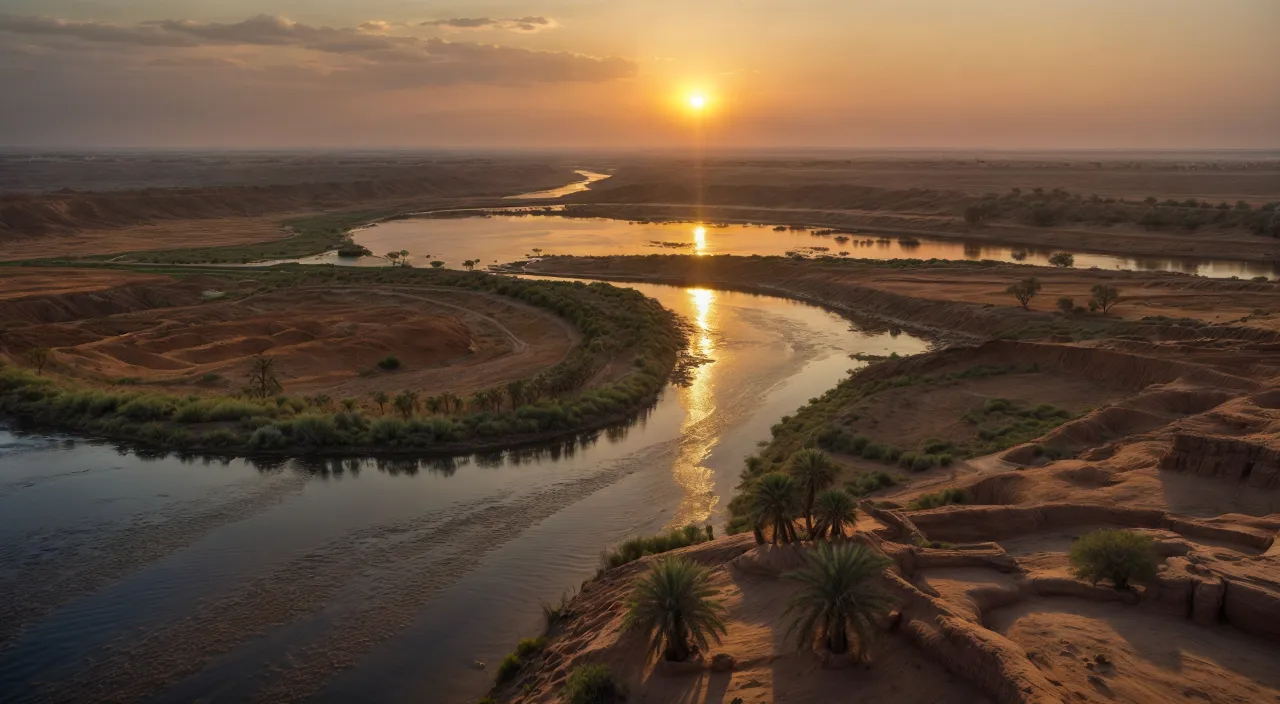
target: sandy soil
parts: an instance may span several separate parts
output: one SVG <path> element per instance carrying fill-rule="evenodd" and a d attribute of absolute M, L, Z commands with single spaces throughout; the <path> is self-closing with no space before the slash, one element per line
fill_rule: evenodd
<path fill-rule="evenodd" d="M 988 618 L 990 627 L 1027 650 L 1028 657 L 1068 692 L 1071 700 L 1089 702 L 1150 702 L 1195 701 L 1246 704 L 1280 699 L 1280 651 L 1274 643 L 1224 627 L 1204 628 L 1184 619 L 1120 604 L 1099 604 L 1067 599 L 1035 599 L 993 612 Z M 1096 662 L 1100 654 L 1107 663 Z"/>
<path fill-rule="evenodd" d="M 275 358 L 286 393 L 325 393 L 335 398 L 356 397 L 367 403 L 366 395 L 379 389 L 393 394 L 407 388 L 463 394 L 530 375 L 561 360 L 581 337 L 569 324 L 539 309 L 494 295 L 423 287 L 323 288 L 247 294 L 240 298 L 23 327 L 10 332 L 12 347 L 47 346 L 55 350 L 54 370 L 62 374 L 106 382 L 127 378 L 177 393 L 233 391 L 246 379 L 251 356 L 264 353 Z M 377 369 L 377 362 L 390 354 L 399 358 L 403 366 L 392 373 Z M 206 297 L 220 294 L 216 289 L 202 293 Z"/>
<path fill-rule="evenodd" d="M 55 257 L 77 257 L 150 250 L 237 245 L 283 239 L 292 234 L 280 224 L 289 217 L 306 214 L 302 212 L 258 217 L 232 217 L 192 220 L 177 220 L 135 225 L 118 228 L 94 228 L 26 236 L 14 235 L 6 238 L 0 254 L 0 261 L 15 261 Z"/>
<path fill-rule="evenodd" d="M 19 299 L 34 296 L 56 295 L 65 293 L 97 291 L 129 284 L 159 284 L 170 283 L 174 280 L 168 276 L 134 272 L 108 270 L 48 268 L 5 268 L 0 270 L 0 300 Z"/>
<path fill-rule="evenodd" d="M 556 632 L 556 637 L 534 673 L 519 679 L 510 702 L 554 702 L 557 682 L 582 662 L 605 662 L 631 687 L 627 702 L 708 704 L 717 703 L 770 704 L 774 702 L 905 702 L 974 703 L 990 701 L 981 693 L 924 656 L 901 636 L 886 635 L 871 646 L 869 662 L 859 666 L 830 668 L 812 653 L 798 650 L 793 639 L 788 639 L 782 613 L 795 585 L 778 579 L 778 575 L 737 569 L 731 559 L 752 547 L 749 536 L 738 536 L 682 550 L 683 554 L 712 567 L 712 584 L 726 609 L 727 636 L 704 655 L 702 667 L 670 668 L 644 658 L 645 642 L 635 634 L 622 629 L 623 610 L 617 606 L 628 597 L 633 579 L 646 568 L 638 562 L 612 571 L 592 584 L 575 603 L 574 616 Z M 734 658 L 733 670 L 715 673 L 705 666 L 715 656 Z"/>

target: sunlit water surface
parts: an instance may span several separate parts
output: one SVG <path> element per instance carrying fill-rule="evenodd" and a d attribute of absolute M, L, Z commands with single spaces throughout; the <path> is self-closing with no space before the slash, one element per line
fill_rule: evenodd
<path fill-rule="evenodd" d="M 806 304 L 747 294 L 651 285 L 634 286 L 693 322 L 692 351 L 713 360 L 695 368 L 687 386 L 668 386 L 655 407 L 635 423 L 581 444 L 448 462 L 300 461 L 257 467 L 245 460 L 212 461 L 148 458 L 103 445 L 51 437 L 0 435 L 0 586 L 9 601 L 0 610 L 0 689 L 6 701 L 77 700 L 92 691 L 112 693 L 120 700 L 239 702 L 311 697 L 323 701 L 450 702 L 481 694 L 493 676 L 476 662 L 496 663 L 519 638 L 539 630 L 540 604 L 595 573 L 600 552 L 625 538 L 691 522 L 719 527 L 745 457 L 769 436 L 769 426 L 859 366 L 851 352 L 917 354 L 927 345 L 909 335 L 853 328 L 847 320 Z"/>
<path fill-rule="evenodd" d="M 379 256 L 345 260 L 332 253 L 296 260 L 306 263 L 376 266 L 386 265 L 382 253 L 408 251 L 414 264 L 424 267 L 435 259 L 450 268 L 460 268 L 465 260 L 474 260 L 482 267 L 542 255 L 576 255 L 589 256 L 665 254 L 798 255 L 882 259 L 920 259 L 989 260 L 1044 265 L 1055 251 L 1073 252 L 1075 267 L 1148 271 L 1172 271 L 1218 278 L 1280 277 L 1280 264 L 1222 259 L 1129 256 L 971 241 L 847 233 L 814 234 L 823 230 L 777 230 L 771 225 L 718 225 L 706 223 L 638 223 L 621 220 L 524 214 L 515 209 L 467 217 L 420 217 L 386 222 L 355 231 L 355 240 Z"/>

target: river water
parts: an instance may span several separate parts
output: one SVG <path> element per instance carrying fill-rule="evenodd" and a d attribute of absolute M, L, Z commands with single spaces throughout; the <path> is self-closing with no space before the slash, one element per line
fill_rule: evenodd
<path fill-rule="evenodd" d="M 850 353 L 919 353 L 927 344 L 908 335 L 856 328 L 843 318 L 806 304 L 748 294 L 652 285 L 634 286 L 693 322 L 692 350 L 715 361 L 697 367 L 688 385 L 667 387 L 655 407 L 630 426 L 556 448 L 444 462 L 294 461 L 259 467 L 248 461 L 142 456 L 105 445 L 53 437 L 0 434 L 0 593 L 0 691 L 5 701 L 90 700 L 104 696 L 122 701 L 284 701 L 306 697 L 322 701 L 463 702 L 483 692 L 493 675 L 476 662 L 496 663 L 521 636 L 537 634 L 542 602 L 594 575 L 600 552 L 626 538 L 692 522 L 719 526 L 743 462 L 777 419 L 829 388 L 857 363 Z"/>
<path fill-rule="evenodd" d="M 777 230 L 771 225 L 731 225 L 703 223 L 642 223 L 600 218 L 573 218 L 556 215 L 532 215 L 515 208 L 469 217 L 421 217 L 389 221 L 356 231 L 355 240 L 379 256 L 343 260 L 332 253 L 297 260 L 305 263 L 378 266 L 387 264 L 380 256 L 387 252 L 409 251 L 412 262 L 421 267 L 436 259 L 449 268 L 460 268 L 465 260 L 477 261 L 481 267 L 549 254 L 594 256 L 613 255 L 694 254 L 839 256 L 844 251 L 849 258 L 987 260 L 1046 265 L 1051 254 L 1062 250 L 986 242 L 863 234 L 817 234 L 822 230 Z M 1280 263 L 1177 257 L 1140 257 L 1065 250 L 1075 255 L 1074 267 L 1150 271 L 1172 271 L 1217 278 L 1280 277 Z"/>

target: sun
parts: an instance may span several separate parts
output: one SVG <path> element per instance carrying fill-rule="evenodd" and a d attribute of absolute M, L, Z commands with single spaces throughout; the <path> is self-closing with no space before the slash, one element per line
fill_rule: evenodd
<path fill-rule="evenodd" d="M 703 110 L 707 104 L 707 99 L 705 95 L 698 93 L 689 95 L 688 100 L 688 104 L 691 109 L 697 111 Z"/>

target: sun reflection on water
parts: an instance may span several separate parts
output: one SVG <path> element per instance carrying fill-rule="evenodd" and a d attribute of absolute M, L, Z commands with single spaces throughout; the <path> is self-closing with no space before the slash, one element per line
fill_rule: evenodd
<path fill-rule="evenodd" d="M 719 502 L 719 497 L 714 495 L 714 478 L 711 470 L 701 464 L 717 441 L 714 424 L 705 422 L 715 413 L 714 396 L 714 360 L 709 359 L 716 348 L 716 326 L 720 319 L 715 303 L 717 299 L 716 293 L 710 289 L 692 288 L 687 290 L 690 300 L 690 312 L 695 328 L 690 344 L 690 354 L 709 360 L 692 370 L 688 386 L 681 390 L 687 415 L 682 427 L 683 436 L 677 459 L 673 466 L 673 478 L 683 490 L 683 497 L 669 524 L 673 528 L 706 520 Z M 697 228 L 695 236 L 705 237 L 705 229 Z"/>
<path fill-rule="evenodd" d="M 706 237 L 707 231 L 704 226 L 696 226 L 693 231 L 694 239 L 694 251 L 700 254 L 704 252 L 706 248 Z"/>

